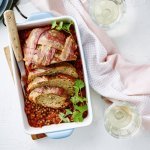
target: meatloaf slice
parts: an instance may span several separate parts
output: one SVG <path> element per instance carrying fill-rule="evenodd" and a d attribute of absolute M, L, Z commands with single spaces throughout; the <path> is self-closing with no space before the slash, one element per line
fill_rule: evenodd
<path fill-rule="evenodd" d="M 29 95 L 28 99 L 33 102 L 37 104 L 39 104 L 46 107 L 50 107 L 55 109 L 62 108 L 63 108 L 68 105 L 67 104 L 66 100 L 67 98 L 67 94 L 66 94 L 64 89 L 56 87 L 39 87 L 41 88 L 37 88 L 32 91 Z"/>
<path fill-rule="evenodd" d="M 78 75 L 75 68 L 73 67 L 74 66 L 66 62 L 61 62 L 63 63 L 54 64 L 48 67 L 44 67 L 35 69 L 33 71 L 29 72 L 28 77 L 28 82 L 30 82 L 34 79 L 39 76 L 48 75 L 52 75 L 60 73 L 72 76 L 73 77 L 78 78 Z"/>
<path fill-rule="evenodd" d="M 73 85 L 74 87 L 75 78 L 72 77 L 68 75 L 59 74 L 59 75 L 54 76 L 52 77 L 48 76 L 36 77 L 33 81 L 29 83 L 27 88 L 27 92 L 29 92 L 36 88 L 44 86 L 57 87 L 59 87 L 65 89 L 66 91 L 69 95 L 73 95 L 74 94 L 74 90 Z"/>

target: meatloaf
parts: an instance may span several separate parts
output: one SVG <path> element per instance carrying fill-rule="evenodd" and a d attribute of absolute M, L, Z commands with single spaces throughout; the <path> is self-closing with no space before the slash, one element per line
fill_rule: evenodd
<path fill-rule="evenodd" d="M 69 93 L 67 94 L 72 95 L 74 94 L 74 90 L 73 85 L 74 87 L 75 78 L 72 78 L 74 77 L 67 75 L 59 74 L 55 76 L 50 77 L 52 76 L 47 76 L 37 77 L 31 82 L 28 84 L 27 91 L 29 92 L 36 88 L 44 86 L 57 87 L 59 87 L 64 89 Z"/>
<path fill-rule="evenodd" d="M 33 70 L 29 72 L 28 77 L 28 82 L 30 82 L 37 77 L 39 77 L 45 75 L 54 75 L 59 73 L 69 75 L 75 78 L 78 78 L 78 75 L 76 70 L 75 67 L 72 67 L 74 66 L 66 62 L 61 62 L 63 63 L 54 64 L 50 66 L 46 67 L 38 68 Z"/>
<path fill-rule="evenodd" d="M 59 31 L 55 30 L 50 30 L 50 27 L 44 27 L 40 28 L 37 28 L 33 29 L 25 42 L 23 49 L 24 53 L 24 59 L 26 67 L 29 70 L 43 66 L 47 66 L 51 64 L 66 61 L 73 61 L 77 59 L 76 53 L 77 47 L 77 45 L 72 35 L 68 36 L 68 37 L 63 33 Z"/>
<path fill-rule="evenodd" d="M 33 90 L 32 91 L 29 95 L 28 99 L 33 102 L 37 104 L 39 104 L 43 106 L 50 107 L 56 109 L 65 107 L 67 105 L 66 101 L 67 97 L 67 95 L 64 89 L 56 87 L 39 87 L 41 88 L 36 88 Z"/>

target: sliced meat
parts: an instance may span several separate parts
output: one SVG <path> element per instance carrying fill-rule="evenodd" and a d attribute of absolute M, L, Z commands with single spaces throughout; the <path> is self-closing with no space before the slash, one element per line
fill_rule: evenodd
<path fill-rule="evenodd" d="M 73 95 L 74 94 L 74 90 L 73 85 L 74 87 L 75 78 L 72 77 L 68 75 L 58 74 L 60 75 L 58 75 L 51 77 L 47 76 L 37 77 L 31 82 L 29 83 L 27 88 L 27 92 L 29 92 L 36 88 L 44 86 L 57 87 L 59 87 L 65 89 L 65 90 L 69 95 Z"/>
<path fill-rule="evenodd" d="M 30 72 L 29 71 L 28 78 L 28 82 L 30 82 L 37 77 L 45 75 L 54 75 L 59 73 L 69 75 L 75 78 L 78 78 L 78 75 L 76 70 L 75 67 L 72 67 L 74 66 L 66 62 L 61 62 L 63 63 L 54 64 L 48 67 L 38 68 Z"/>
<path fill-rule="evenodd" d="M 37 88 L 32 91 L 29 95 L 28 99 L 33 102 L 37 104 L 39 104 L 46 107 L 50 107 L 55 109 L 62 108 L 66 107 L 68 103 L 66 102 L 67 96 L 67 95 L 64 90 L 64 89 L 56 87 L 39 87 L 41 88 Z"/>

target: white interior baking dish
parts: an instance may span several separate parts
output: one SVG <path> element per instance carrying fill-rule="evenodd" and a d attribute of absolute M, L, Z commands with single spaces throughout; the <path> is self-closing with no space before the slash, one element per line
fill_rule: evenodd
<path fill-rule="evenodd" d="M 71 123 L 63 123 L 55 125 L 55 124 L 48 126 L 44 126 L 41 128 L 35 128 L 30 126 L 28 122 L 27 117 L 24 110 L 24 98 L 21 85 L 19 73 L 16 60 L 11 46 L 10 45 L 11 55 L 12 65 L 14 78 L 16 90 L 20 104 L 21 111 L 24 128 L 27 134 L 34 134 L 45 133 L 52 138 L 60 138 L 65 137 L 71 134 L 74 128 L 81 127 L 89 125 L 92 121 L 92 112 L 90 95 L 89 86 L 88 80 L 86 67 L 84 55 L 83 51 L 82 46 L 80 35 L 77 23 L 75 19 L 69 16 L 55 17 L 51 17 L 53 16 L 49 13 L 37 13 L 39 14 L 35 14 L 31 17 L 25 22 L 17 25 L 18 30 L 27 29 L 31 27 L 35 27 L 49 25 L 51 21 L 55 21 L 53 20 L 60 21 L 72 21 L 74 22 L 75 30 L 77 35 L 77 39 L 81 57 L 82 61 L 84 76 L 85 85 L 86 89 L 86 96 L 88 100 L 88 115 L 84 120 L 83 122 L 78 122 L 80 123 L 75 122 Z"/>

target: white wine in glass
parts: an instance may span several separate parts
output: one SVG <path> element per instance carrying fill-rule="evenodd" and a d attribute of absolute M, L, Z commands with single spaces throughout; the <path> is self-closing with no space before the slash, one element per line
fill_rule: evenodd
<path fill-rule="evenodd" d="M 97 24 L 103 27 L 108 27 L 114 24 L 120 20 L 125 11 L 125 1 L 123 0 L 91 0 L 91 5 L 90 10 L 92 17 Z"/>
<path fill-rule="evenodd" d="M 104 116 L 104 124 L 107 131 L 109 133 L 114 137 L 119 138 L 126 138 L 135 135 L 140 128 L 141 124 L 141 117 L 136 107 L 131 104 L 127 102 L 115 102 L 107 109 L 106 110 Z"/>

